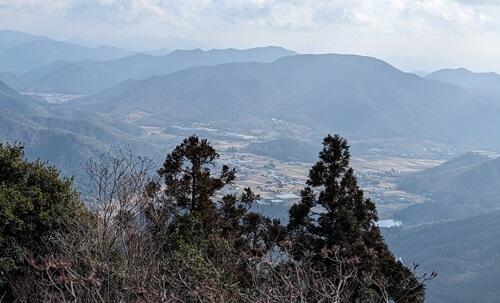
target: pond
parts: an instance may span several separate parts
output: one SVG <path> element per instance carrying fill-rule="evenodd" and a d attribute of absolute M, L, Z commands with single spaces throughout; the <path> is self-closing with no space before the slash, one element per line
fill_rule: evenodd
<path fill-rule="evenodd" d="M 379 220 L 377 223 L 377 224 L 380 228 L 384 228 L 397 227 L 402 225 L 402 221 L 395 220 L 391 219 L 386 219 L 384 220 Z"/>

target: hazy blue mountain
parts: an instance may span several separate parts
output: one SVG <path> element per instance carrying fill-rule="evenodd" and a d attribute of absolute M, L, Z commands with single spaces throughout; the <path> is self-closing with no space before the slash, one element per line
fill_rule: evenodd
<path fill-rule="evenodd" d="M 500 276 L 500 265 L 498 261 L 500 257 L 500 211 L 494 211 L 483 215 L 460 220 L 400 229 L 396 228 L 384 231 L 384 236 L 392 251 L 397 257 L 401 257 L 406 264 L 411 265 L 413 261 L 421 265 L 420 272 L 436 270 L 438 274 L 437 278 L 429 282 L 427 286 L 427 302 L 432 303 L 465 302 L 483 303 L 497 302 L 500 295 L 500 289 L 496 286 Z"/>
<path fill-rule="evenodd" d="M 45 37 L 39 37 L 17 32 L 8 32 L 0 32 L 0 46 L 5 46 L 0 48 L 0 70 L 22 74 L 32 69 L 37 68 L 57 60 L 75 61 L 79 61 L 87 59 L 96 60 L 109 60 L 129 56 L 134 53 L 113 47 L 103 46 L 95 48 L 90 48 L 77 44 L 53 40 Z"/>
<path fill-rule="evenodd" d="M 486 97 L 485 100 L 490 99 L 490 103 L 500 106 L 500 75 L 492 72 L 486 73 L 475 73 L 464 68 L 460 68 L 456 69 L 442 69 L 427 75 L 425 78 L 440 81 L 446 83 L 455 85 L 475 94 Z"/>
<path fill-rule="evenodd" d="M 169 54 L 173 51 L 171 49 L 159 48 L 160 49 L 155 49 L 147 51 L 143 51 L 142 53 L 150 55 L 159 56 L 164 56 Z"/>
<path fill-rule="evenodd" d="M 150 50 L 166 48 L 167 49 L 193 49 L 200 48 L 204 49 L 211 48 L 206 43 L 174 36 L 167 36 L 162 37 L 147 35 L 135 35 L 131 36 L 128 36 L 117 39 L 112 40 L 110 43 L 113 45 L 126 49 L 134 50 L 140 52 L 146 52 Z"/>
<path fill-rule="evenodd" d="M 196 67 L 163 76 L 157 76 L 144 80 L 127 81 L 100 93 L 71 102 L 69 106 L 103 112 L 124 119 L 140 111 L 142 118 L 137 123 L 165 124 L 180 120 L 185 122 L 219 120 L 237 116 L 240 124 L 247 117 L 277 118 L 309 126 L 319 134 L 338 132 L 351 139 L 380 137 L 385 138 L 401 137 L 432 140 L 463 146 L 499 146 L 498 133 L 500 129 L 500 109 L 481 103 L 478 97 L 453 86 L 423 79 L 415 75 L 402 72 L 381 60 L 361 56 L 328 54 L 324 55 L 301 55 L 285 57 L 271 63 L 238 63 L 224 64 L 213 67 Z"/>
<path fill-rule="evenodd" d="M 101 152 L 119 145 L 123 147 L 129 146 L 139 154 L 146 154 L 153 156 L 162 150 L 153 146 L 144 138 L 142 129 L 136 126 L 116 121 L 97 113 L 68 109 L 62 109 L 22 95 L 0 81 L 0 142 L 22 142 L 26 147 L 27 155 L 32 158 L 39 158 L 56 165 L 67 175 L 81 175 L 81 164 L 91 156 L 94 151 Z"/>
<path fill-rule="evenodd" d="M 208 66 L 231 62 L 271 62 L 282 57 L 296 54 L 295 52 L 278 47 L 264 47 L 243 50 L 229 49 L 219 49 L 204 51 L 199 49 L 191 50 L 177 50 L 162 56 L 139 54 L 115 60 L 104 62 L 94 61 L 72 62 L 55 62 L 32 71 L 25 76 L 39 90 L 51 92 L 84 94 L 93 93 L 117 84 L 122 81 L 130 79 L 144 79 L 154 75 L 167 74 L 194 66 L 208 65 Z"/>
<path fill-rule="evenodd" d="M 399 182 L 400 189 L 419 194 L 428 198 L 428 202 L 411 206 L 397 213 L 395 217 L 409 224 L 467 217 L 494 209 L 500 208 L 500 158 L 492 159 L 478 153 L 469 153 L 435 167 L 403 176 Z"/>
<path fill-rule="evenodd" d="M 124 79 L 111 71 L 109 72 L 102 68 L 103 62 L 86 60 L 77 63 L 73 63 L 65 61 L 56 61 L 42 67 L 34 70 L 26 74 L 24 78 L 33 91 L 62 93 L 73 94 L 86 94 L 90 92 L 96 92 L 111 85 L 121 82 Z"/>
<path fill-rule="evenodd" d="M 77 44 L 90 48 L 96 48 L 104 45 L 101 45 L 103 44 L 97 42 L 77 37 L 71 37 L 71 38 L 64 40 L 64 42 L 73 43 L 73 44 Z"/>
<path fill-rule="evenodd" d="M 410 73 L 412 73 L 419 76 L 423 78 L 427 76 L 428 74 L 429 76 L 429 73 L 425 71 L 415 70 L 417 71 L 413 71 Z"/>
<path fill-rule="evenodd" d="M 0 30 L 0 52 L 5 49 L 7 49 L 15 46 L 21 44 L 28 42 L 40 40 L 47 40 L 48 38 L 40 36 L 33 35 L 17 31 L 7 30 Z"/>

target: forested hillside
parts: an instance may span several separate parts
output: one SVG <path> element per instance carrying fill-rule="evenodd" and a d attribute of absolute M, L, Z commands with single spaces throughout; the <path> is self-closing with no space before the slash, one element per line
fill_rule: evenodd
<path fill-rule="evenodd" d="M 417 223 L 438 221 L 472 216 L 500 208 L 500 158 L 490 158 L 485 155 L 474 153 L 469 153 L 448 161 L 438 166 L 403 176 L 399 179 L 399 187 L 404 190 L 420 194 L 428 198 L 426 203 L 412 206 L 397 213 L 395 217 L 409 223 Z"/>
<path fill-rule="evenodd" d="M 401 136 L 438 141 L 460 146 L 491 147 L 498 145 L 496 138 L 499 125 L 498 117 L 500 109 L 482 102 L 481 98 L 449 85 L 423 79 L 412 74 L 406 74 L 384 62 L 373 58 L 358 56 L 329 54 L 325 55 L 300 55 L 282 58 L 270 64 L 254 63 L 239 63 L 225 64 L 214 67 L 197 67 L 163 76 L 157 76 L 144 80 L 128 81 L 100 93 L 69 102 L 70 107 L 97 111 L 124 119 L 129 115 L 142 114 L 137 123 L 162 126 L 173 121 L 188 123 L 193 121 L 226 120 L 236 116 L 244 126 L 246 119 L 256 117 L 261 119 L 273 117 L 300 124 L 304 124 L 320 131 L 336 130 L 356 139 L 376 137 L 389 138 Z M 303 73 L 310 75 L 304 79 Z"/>
<path fill-rule="evenodd" d="M 81 164 L 90 157 L 94 151 L 99 152 L 119 147 L 127 149 L 129 147 L 138 152 L 146 150 L 154 146 L 153 142 L 142 139 L 143 130 L 133 125 L 117 121 L 99 114 L 78 110 L 61 109 L 50 105 L 42 101 L 22 95 L 0 81 L 0 137 L 3 142 L 21 142 L 28 147 L 27 155 L 33 159 L 38 158 L 56 165 L 62 168 L 67 176 L 75 175 L 81 176 Z"/>
<path fill-rule="evenodd" d="M 435 270 L 440 275 L 428 285 L 428 302 L 434 303 L 457 302 L 495 302 L 500 295 L 495 281 L 500 274 L 500 267 L 498 262 L 500 245 L 499 241 L 500 223 L 500 211 L 491 211 L 490 213 L 474 216 L 466 219 L 408 228 L 387 230 L 384 235 L 395 255 L 407 261 L 412 260 L 419 263 L 422 267 L 422 271 Z"/>

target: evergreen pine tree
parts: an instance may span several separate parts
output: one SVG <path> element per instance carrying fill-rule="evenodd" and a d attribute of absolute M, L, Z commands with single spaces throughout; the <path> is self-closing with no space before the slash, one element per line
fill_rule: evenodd
<path fill-rule="evenodd" d="M 159 171 L 159 175 L 163 177 L 165 181 L 165 193 L 174 198 L 178 206 L 191 212 L 202 211 L 209 211 L 211 203 L 210 198 L 214 196 L 215 192 L 221 189 L 235 179 L 235 170 L 224 165 L 219 176 L 215 177 L 211 175 L 210 166 L 214 166 L 219 155 L 206 139 L 200 139 L 196 136 L 192 136 L 187 138 L 168 155 L 162 167 Z"/>
<path fill-rule="evenodd" d="M 164 181 L 163 194 L 165 200 L 170 201 L 178 214 L 175 219 L 181 224 L 173 224 L 172 226 L 184 228 L 183 224 L 192 224 L 193 220 L 201 223 L 200 232 L 206 236 L 215 236 L 231 243 L 237 252 L 250 252 L 256 255 L 263 255 L 275 240 L 273 236 L 277 236 L 281 233 L 279 221 L 273 221 L 258 213 L 250 211 L 252 205 L 259 197 L 252 192 L 250 188 L 246 188 L 242 194 L 230 193 L 217 198 L 217 193 L 226 186 L 232 184 L 235 179 L 235 169 L 230 168 L 226 165 L 222 165 L 220 172 L 214 174 L 211 169 L 216 166 L 216 162 L 220 156 L 206 139 L 200 139 L 194 135 L 186 139 L 167 156 L 162 168 L 158 172 Z M 156 191 L 161 187 L 152 186 Z"/>
<path fill-rule="evenodd" d="M 329 135 L 323 140 L 323 149 L 319 154 L 319 160 L 310 170 L 306 188 L 302 192 L 302 200 L 290 209 L 290 218 L 288 229 L 293 243 L 291 252 L 295 258 L 300 259 L 308 255 L 314 254 L 316 264 L 332 268 L 331 275 L 336 275 L 328 258 L 323 258 L 325 251 L 337 250 L 343 258 L 356 258 L 361 277 L 376 277 L 378 281 L 385 281 L 390 298 L 396 302 L 424 302 L 424 287 L 417 279 L 414 274 L 392 255 L 384 241 L 376 222 L 378 218 L 374 203 L 368 199 L 364 198 L 363 191 L 359 188 L 353 169 L 349 166 L 350 156 L 348 143 L 345 139 L 337 135 L 333 136 Z M 353 302 L 372 302 L 373 296 L 377 296 L 377 284 L 373 279 L 366 279 L 354 292 Z"/>

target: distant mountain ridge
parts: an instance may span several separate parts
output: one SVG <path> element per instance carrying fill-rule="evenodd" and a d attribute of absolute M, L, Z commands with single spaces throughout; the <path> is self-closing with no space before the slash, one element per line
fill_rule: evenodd
<path fill-rule="evenodd" d="M 117 84 L 122 81 L 133 79 L 144 79 L 156 75 L 164 75 L 194 66 L 210 66 L 232 62 L 271 62 L 286 56 L 296 55 L 295 52 L 279 47 L 268 46 L 241 50 L 233 49 L 216 49 L 205 51 L 199 49 L 189 50 L 176 50 L 162 56 L 140 54 L 109 61 L 97 61 L 89 60 L 78 62 L 71 62 L 57 61 L 29 72 L 25 77 L 38 90 L 53 92 L 80 94 L 94 93 Z"/>
<path fill-rule="evenodd" d="M 22 74 L 32 69 L 37 68 L 57 60 L 79 61 L 88 59 L 95 60 L 109 60 L 129 56 L 134 53 L 122 49 L 106 46 L 102 46 L 95 48 L 89 48 L 78 44 L 54 40 L 46 37 L 30 35 L 25 33 L 13 31 L 0 31 L 0 70 L 6 72 L 10 72 Z"/>
<path fill-rule="evenodd" d="M 209 67 L 195 67 L 163 76 L 156 76 L 143 80 L 128 81 L 94 95 L 70 102 L 68 106 L 102 112 L 124 119 L 131 113 L 140 112 L 145 114 L 138 123 L 164 124 L 168 121 L 194 121 L 219 120 L 228 117 L 273 117 L 310 126 L 318 132 L 338 132 L 352 139 L 375 137 L 391 138 L 399 136 L 427 139 L 461 145 L 484 146 L 500 145 L 498 137 L 500 109 L 485 104 L 481 98 L 450 85 L 423 79 L 413 74 L 405 73 L 378 59 L 352 55 L 327 54 L 323 55 L 300 55 L 284 57 L 271 63 L 232 63 Z"/>
<path fill-rule="evenodd" d="M 46 40 L 50 38 L 30 34 L 17 31 L 9 30 L 0 30 L 0 52 L 5 49 L 7 49 L 23 43 L 34 41 Z"/>
<path fill-rule="evenodd" d="M 444 69 L 436 71 L 425 76 L 428 79 L 435 80 L 450 84 L 455 85 L 477 95 L 482 96 L 492 104 L 500 106 L 500 75 L 494 72 L 480 73 L 476 73 L 464 68 L 459 68 L 457 69 Z"/>

